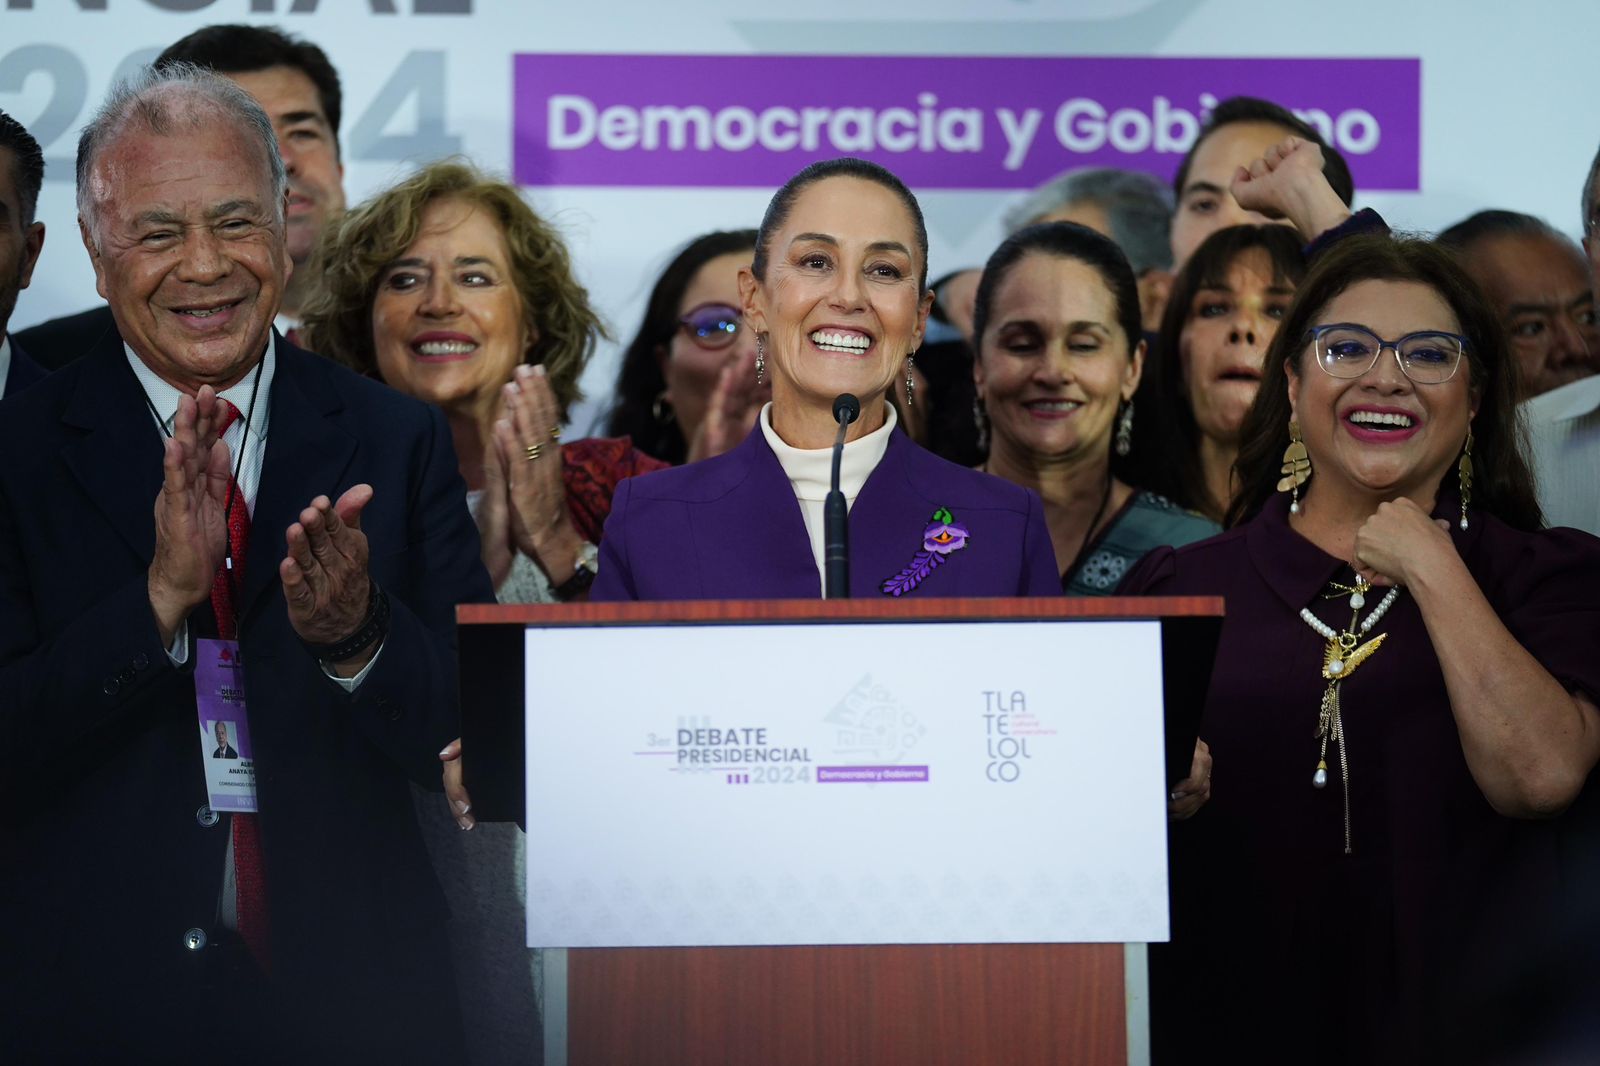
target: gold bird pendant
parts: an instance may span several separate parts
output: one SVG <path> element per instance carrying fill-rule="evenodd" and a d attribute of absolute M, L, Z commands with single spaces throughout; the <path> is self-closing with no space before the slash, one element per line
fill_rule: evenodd
<path fill-rule="evenodd" d="M 1357 646 L 1357 637 L 1352 633 L 1342 633 L 1338 638 L 1328 641 L 1325 651 L 1322 677 L 1330 681 L 1347 679 L 1368 658 L 1378 649 L 1386 638 L 1385 633 Z"/>

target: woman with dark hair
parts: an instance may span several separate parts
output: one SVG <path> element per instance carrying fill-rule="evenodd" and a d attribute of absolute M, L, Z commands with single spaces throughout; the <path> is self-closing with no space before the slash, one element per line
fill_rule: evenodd
<path fill-rule="evenodd" d="M 1131 566 L 1154 547 L 1186 544 L 1215 534 L 1221 527 L 1116 477 L 1113 449 L 1125 454 L 1133 436 L 1132 399 L 1139 382 L 1146 351 L 1141 329 L 1137 282 L 1126 257 L 1111 239 L 1075 223 L 1057 222 L 1028 226 L 1007 239 L 990 257 L 977 291 L 973 328 L 978 352 L 974 373 L 989 453 L 982 469 L 1039 493 L 1067 595 L 1109 595 Z"/>
<path fill-rule="evenodd" d="M 694 445 L 720 382 L 740 392 L 729 406 L 755 412 L 768 391 L 738 371 L 753 359 L 754 343 L 742 322 L 739 307 L 738 272 L 750 262 L 755 246 L 755 230 L 714 231 L 694 239 L 672 259 L 652 289 L 640 328 L 624 352 L 612 410 L 604 429 L 609 437 L 630 437 L 639 451 L 675 466 L 704 455 Z M 721 377 L 725 370 L 736 377 L 730 382 Z"/>
<path fill-rule="evenodd" d="M 771 200 L 759 230 L 752 263 L 739 274 L 743 320 L 757 340 L 757 376 L 771 379 L 772 399 L 743 443 L 721 456 L 622 484 L 607 528 L 595 598 L 617 600 L 815 597 L 823 591 L 823 504 L 829 488 L 836 397 L 848 393 L 859 399 L 859 417 L 849 424 L 840 471 L 841 488 L 850 507 L 851 596 L 1042 596 L 1056 592 L 1057 571 L 1036 495 L 939 459 L 896 431 L 897 417 L 885 394 L 911 380 L 912 357 L 922 341 L 932 298 L 926 287 L 928 244 L 921 210 L 908 188 L 884 168 L 853 158 L 814 163 L 792 178 Z"/>
<path fill-rule="evenodd" d="M 966 333 L 971 327 L 972 300 L 981 270 L 961 269 L 929 283 L 934 297 L 923 342 L 911 372 L 915 403 L 906 403 L 892 391 L 887 398 L 895 406 L 901 427 L 918 443 L 942 458 L 966 467 L 976 466 L 983 458 L 978 449 L 972 365 L 974 356 Z"/>
<path fill-rule="evenodd" d="M 1299 236 L 1283 226 L 1235 226 L 1215 232 L 1200 245 L 1174 280 L 1148 369 L 1135 400 L 1146 428 L 1133 440 L 1129 475 L 1180 505 L 1220 523 L 1233 496 L 1232 475 L 1244 416 L 1257 396 L 1264 356 L 1306 267 Z"/>
<path fill-rule="evenodd" d="M 1527 968 L 1539 918 L 1564 909 L 1576 821 L 1554 818 L 1577 800 L 1600 754 L 1600 541 L 1572 530 L 1543 530 L 1517 440 L 1514 363 L 1491 308 L 1447 251 L 1422 241 L 1352 236 L 1323 254 L 1300 287 L 1268 353 L 1260 393 L 1244 424 L 1231 532 L 1196 545 L 1152 553 L 1123 586 L 1131 594 L 1225 596 L 1228 608 L 1201 726 L 1223 783 L 1202 815 L 1174 836 L 1174 943 L 1156 967 L 1157 1023 L 1187 1050 L 1196 1024 L 1225 1037 L 1230 1059 L 1354 1063 L 1445 1061 L 1448 1040 L 1469 1056 L 1486 1054 L 1508 960 Z"/>

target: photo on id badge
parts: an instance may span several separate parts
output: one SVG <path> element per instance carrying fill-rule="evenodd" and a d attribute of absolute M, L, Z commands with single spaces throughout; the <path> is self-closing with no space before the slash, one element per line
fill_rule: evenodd
<path fill-rule="evenodd" d="M 251 812 L 256 810 L 255 775 L 244 695 L 243 665 L 236 640 L 197 640 L 195 680 L 202 753 L 210 806 L 217 811 Z"/>

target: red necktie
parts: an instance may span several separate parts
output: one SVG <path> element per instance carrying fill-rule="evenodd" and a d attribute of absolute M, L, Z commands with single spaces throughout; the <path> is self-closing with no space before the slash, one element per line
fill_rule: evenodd
<path fill-rule="evenodd" d="M 264 971 L 269 968 L 268 919 L 265 878 L 258 821 L 254 814 L 237 813 L 232 816 L 236 893 L 236 913 L 237 931 Z M 229 547 L 233 565 L 231 573 L 226 565 L 218 569 L 214 579 L 211 600 L 219 634 L 224 640 L 237 637 L 236 597 L 242 594 L 245 562 L 250 530 L 250 517 L 243 491 L 230 474 L 229 495 L 231 502 L 227 516 Z M 240 415 L 238 409 L 228 401 L 218 398 L 218 440 Z M 248 445 L 241 439 L 240 452 Z"/>

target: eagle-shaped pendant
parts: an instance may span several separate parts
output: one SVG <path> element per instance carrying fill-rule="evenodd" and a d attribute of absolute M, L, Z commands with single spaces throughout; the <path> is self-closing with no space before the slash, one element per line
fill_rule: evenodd
<path fill-rule="evenodd" d="M 1340 639 L 1330 640 L 1326 646 L 1322 674 L 1325 680 L 1343 680 L 1352 675 L 1358 666 L 1375 652 L 1385 639 L 1387 634 L 1381 634 L 1356 647 L 1356 638 L 1351 634 L 1342 634 Z"/>

